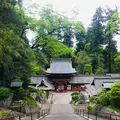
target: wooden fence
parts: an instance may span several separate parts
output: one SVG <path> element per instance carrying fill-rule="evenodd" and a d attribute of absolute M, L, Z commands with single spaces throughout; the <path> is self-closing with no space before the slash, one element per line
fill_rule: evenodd
<path fill-rule="evenodd" d="M 26 115 L 22 113 L 19 114 L 13 115 L 3 118 L 0 118 L 0 120 L 9 120 L 15 118 L 19 118 L 17 119 L 21 120 L 21 118 L 22 118 Z"/>
<path fill-rule="evenodd" d="M 21 120 L 22 117 L 22 120 L 33 120 L 45 117 L 47 115 L 50 113 L 50 109 L 41 109 L 41 110 L 34 112 L 32 112 L 28 114 L 24 114 L 22 113 L 14 115 L 9 116 L 4 118 L 0 118 L 0 120 L 17 120 L 15 119 L 20 120 Z"/>
<path fill-rule="evenodd" d="M 95 112 L 87 111 L 83 109 L 75 109 L 74 112 L 78 115 L 88 118 L 90 118 L 94 120 L 120 120 L 120 114 L 111 113 L 109 112 L 110 113 L 106 112 Z"/>

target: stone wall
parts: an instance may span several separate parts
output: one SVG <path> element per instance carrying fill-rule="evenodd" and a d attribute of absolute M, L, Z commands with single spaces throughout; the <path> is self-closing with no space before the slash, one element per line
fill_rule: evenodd
<path fill-rule="evenodd" d="M 2 107 L 6 108 L 10 106 L 12 102 L 13 94 L 11 96 L 5 99 L 0 101 L 0 107 Z"/>

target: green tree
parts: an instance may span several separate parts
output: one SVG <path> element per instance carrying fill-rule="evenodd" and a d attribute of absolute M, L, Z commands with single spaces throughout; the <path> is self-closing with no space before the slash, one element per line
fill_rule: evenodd
<path fill-rule="evenodd" d="M 105 35 L 107 40 L 108 54 L 108 72 L 111 73 L 112 71 L 112 48 L 113 38 L 117 33 L 118 35 L 120 21 L 119 14 L 117 8 L 114 10 L 112 10 L 108 8 L 106 12 L 107 20 L 107 24 L 105 30 L 106 35 L 105 33 Z"/>
<path fill-rule="evenodd" d="M 110 96 L 109 101 L 110 99 L 110 104 L 113 108 L 117 108 L 120 109 L 120 101 L 119 103 L 120 99 L 120 83 L 116 83 L 118 84 L 115 84 L 112 88 L 110 92 Z"/>
<path fill-rule="evenodd" d="M 31 73 L 30 60 L 28 54 L 29 56 L 30 51 L 28 39 L 26 37 L 26 28 L 25 24 L 26 22 L 24 17 L 25 17 L 23 10 L 18 6 L 18 2 L 15 0 L 10 0 L 12 1 L 6 0 L 5 1 L 1 1 L 0 10 L 0 44 L 1 42 L 0 47 L 0 86 L 9 86 L 11 82 L 11 81 L 18 80 L 18 79 L 21 80 L 29 82 L 29 78 Z"/>
<path fill-rule="evenodd" d="M 99 52 L 99 50 L 102 44 L 103 46 L 104 42 L 104 24 L 103 26 L 104 21 L 103 10 L 100 6 L 99 8 L 97 8 L 95 13 L 93 17 L 91 27 L 88 28 L 88 32 L 86 33 L 88 34 L 87 37 L 88 41 L 92 42 L 91 43 L 91 49 L 92 47 L 91 51 L 95 53 L 96 52 L 100 53 Z"/>
<path fill-rule="evenodd" d="M 111 63 L 112 71 L 114 71 L 114 60 L 116 56 L 117 52 L 117 42 L 115 40 L 111 40 Z M 109 61 L 108 63 L 109 59 L 108 60 L 109 56 L 109 47 L 108 44 L 104 50 L 103 51 L 104 61 L 105 69 L 106 67 L 105 71 L 108 72 Z"/>
<path fill-rule="evenodd" d="M 114 70 L 116 73 L 120 73 L 120 55 L 118 55 L 114 60 Z"/>
<path fill-rule="evenodd" d="M 87 42 L 86 41 L 86 34 L 85 29 L 82 24 L 81 22 L 76 22 L 75 25 L 75 31 L 76 45 L 76 51 L 77 53 L 84 50 L 85 46 Z"/>
<path fill-rule="evenodd" d="M 100 68 L 96 69 L 95 74 L 100 75 L 104 74 L 104 69 L 102 67 L 98 67 Z"/>
<path fill-rule="evenodd" d="M 104 25 L 105 21 L 104 18 L 105 20 L 103 13 L 104 13 L 102 8 L 101 7 L 97 8 L 92 20 L 91 26 L 89 27 L 88 28 L 86 38 L 88 43 L 86 45 L 88 46 L 85 46 L 86 53 L 87 51 L 90 55 L 91 53 L 92 59 L 93 57 L 92 61 L 93 71 L 95 71 L 95 69 L 99 69 L 99 68 L 104 66 L 102 66 L 103 62 L 102 64 L 103 60 L 102 51 L 102 46 L 104 43 L 105 39 L 105 35 L 104 30 L 105 26 Z"/>
<path fill-rule="evenodd" d="M 44 56 L 45 60 L 48 64 L 51 58 L 67 58 L 65 57 L 71 58 L 75 55 L 74 54 L 72 51 L 71 47 L 73 46 L 73 42 L 72 40 L 75 34 L 75 26 L 74 22 L 73 22 L 66 17 L 57 13 L 58 12 L 53 11 L 52 7 L 51 6 L 47 6 L 42 9 L 40 15 L 40 19 L 38 20 L 33 20 L 33 24 L 30 24 L 30 28 L 36 33 L 36 39 L 34 40 L 32 45 L 31 48 L 37 52 L 35 52 L 39 65 L 43 65 L 44 64 L 41 64 L 43 60 L 39 57 L 41 55 Z M 45 63 L 43 68 L 46 68 L 47 64 Z M 42 54 L 40 55 L 38 57 L 38 52 Z"/>
<path fill-rule="evenodd" d="M 20 79 L 22 80 L 26 80 L 26 82 L 29 78 L 30 72 L 30 67 L 29 62 L 30 62 L 27 55 L 28 53 L 28 48 L 26 48 L 26 46 L 24 42 L 24 40 L 22 40 L 19 36 L 15 34 L 13 30 L 10 29 L 12 28 L 3 28 L 0 32 L 0 44 L 1 42 L 0 47 L 0 71 L 1 75 L 0 76 L 1 80 L 0 78 L 2 85 L 4 85 L 5 86 L 10 84 L 10 82 L 14 80 L 18 77 L 22 78 Z"/>
<path fill-rule="evenodd" d="M 85 64 L 84 67 L 84 74 L 92 74 L 92 66 L 89 64 Z"/>
<path fill-rule="evenodd" d="M 32 48 L 38 48 L 40 46 L 41 48 L 41 45 L 39 43 L 42 39 L 42 42 L 44 42 L 42 46 L 43 48 L 47 43 L 46 42 L 52 38 L 52 39 L 56 39 L 69 47 L 72 47 L 73 46 L 73 42 L 72 40 L 73 36 L 73 32 L 72 21 L 71 21 L 66 17 L 57 13 L 58 12 L 53 11 L 52 6 L 48 6 L 43 8 L 40 15 L 40 19 L 33 25 L 37 27 L 33 27 L 37 34 L 37 40 L 36 38 L 34 45 L 33 43 Z"/>
<path fill-rule="evenodd" d="M 78 52 L 76 57 L 76 61 L 77 65 L 76 67 L 77 71 L 81 74 L 84 74 L 84 66 L 87 64 L 91 65 L 91 61 L 92 61 L 91 57 L 88 56 L 86 52 L 82 51 L 80 52 Z M 90 70 L 90 72 L 91 72 L 91 71 Z"/>

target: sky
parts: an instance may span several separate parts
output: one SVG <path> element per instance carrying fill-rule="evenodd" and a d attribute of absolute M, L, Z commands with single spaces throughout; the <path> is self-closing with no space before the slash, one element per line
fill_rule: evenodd
<path fill-rule="evenodd" d="M 116 5 L 119 9 L 120 7 L 120 0 L 24 0 L 24 4 L 27 6 L 33 3 L 35 3 L 40 6 L 40 8 L 47 5 L 48 4 L 49 4 L 53 5 L 53 9 L 58 12 L 63 14 L 70 18 L 71 18 L 75 17 L 75 15 L 73 11 L 73 10 L 78 12 L 78 16 L 76 16 L 77 21 L 78 20 L 82 22 L 86 29 L 89 25 L 90 25 L 93 14 L 94 15 L 96 8 L 98 8 L 100 6 L 104 8 L 109 7 L 114 9 Z M 115 35 L 115 39 L 117 40 L 117 45 L 119 52 L 120 50 L 120 35 L 116 36 Z"/>

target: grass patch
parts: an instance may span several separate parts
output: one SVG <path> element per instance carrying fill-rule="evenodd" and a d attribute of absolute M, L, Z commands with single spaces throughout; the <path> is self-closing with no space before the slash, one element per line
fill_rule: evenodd
<path fill-rule="evenodd" d="M 0 113 L 3 119 L 8 113 L 8 111 L 0 111 Z"/>

